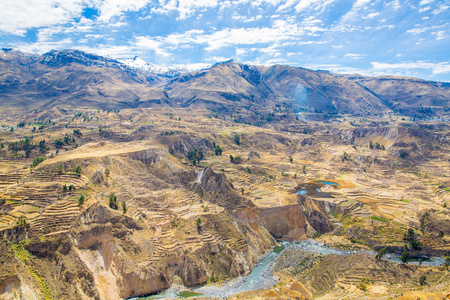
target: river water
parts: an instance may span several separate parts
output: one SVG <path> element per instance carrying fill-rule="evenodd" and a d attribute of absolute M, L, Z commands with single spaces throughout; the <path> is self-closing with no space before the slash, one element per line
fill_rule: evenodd
<path fill-rule="evenodd" d="M 219 285 L 207 285 L 200 287 L 189 290 L 207 297 L 225 298 L 244 291 L 263 289 L 272 287 L 278 282 L 278 278 L 272 274 L 275 263 L 280 254 L 274 252 L 270 252 L 256 264 L 252 270 L 248 275 L 236 278 Z M 314 240 L 308 240 L 299 242 L 283 242 L 285 249 L 295 249 L 303 251 L 325 255 L 331 254 L 342 255 L 350 255 L 359 253 L 363 253 L 371 255 L 376 255 L 376 253 L 371 251 L 346 251 L 325 246 L 325 245 Z M 134 299 L 157 299 L 180 298 L 179 293 L 188 289 L 183 287 L 178 286 L 169 289 L 165 292 L 147 297 L 131 298 Z M 422 262 L 422 266 L 438 266 L 444 264 L 444 259 L 440 258 L 434 258 Z M 388 253 L 383 257 L 393 262 L 400 263 L 398 254 Z M 420 264 L 416 260 L 408 263 L 411 264 Z"/>

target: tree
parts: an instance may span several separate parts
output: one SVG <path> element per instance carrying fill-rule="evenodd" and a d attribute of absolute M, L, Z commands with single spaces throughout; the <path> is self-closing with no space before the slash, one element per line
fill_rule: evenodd
<path fill-rule="evenodd" d="M 109 169 L 107 167 L 104 171 L 105 176 L 108 177 L 109 177 L 110 173 Z"/>
<path fill-rule="evenodd" d="M 239 135 L 237 134 L 234 135 L 234 140 L 235 144 L 239 146 L 241 143 L 241 139 Z"/>
<path fill-rule="evenodd" d="M 26 227 L 27 225 L 27 218 L 26 220 L 25 216 L 22 215 L 17 219 L 16 224 L 17 226 L 22 227 Z"/>
<path fill-rule="evenodd" d="M 81 195 L 78 200 L 78 205 L 81 206 L 84 204 L 85 200 L 85 199 L 84 195 Z"/>
<path fill-rule="evenodd" d="M 374 148 L 372 141 L 370 140 L 369 144 L 369 148 L 372 149 Z"/>
<path fill-rule="evenodd" d="M 199 216 L 196 220 L 196 224 L 198 229 L 202 228 L 201 227 L 202 221 L 200 217 Z"/>
<path fill-rule="evenodd" d="M 444 232 L 441 230 L 440 229 L 438 236 L 439 237 L 444 237 Z"/>
<path fill-rule="evenodd" d="M 444 262 L 445 267 L 446 265 L 446 270 L 448 270 L 448 268 L 450 265 L 450 256 L 446 256 Z"/>
<path fill-rule="evenodd" d="M 419 279 L 419 282 L 421 286 L 425 285 L 426 283 L 426 277 L 425 275 L 421 275 Z"/>
<path fill-rule="evenodd" d="M 289 156 L 289 160 L 291 164 L 293 163 L 293 159 L 292 156 Z"/>
<path fill-rule="evenodd" d="M 221 156 L 222 154 L 222 150 L 220 146 L 219 145 L 215 145 L 214 147 L 215 155 L 217 156 Z"/>
<path fill-rule="evenodd" d="M 194 165 L 195 165 L 201 161 L 204 157 L 202 150 L 196 149 L 195 149 L 188 152 L 188 156 L 187 156 L 189 161 Z"/>
<path fill-rule="evenodd" d="M 230 156 L 230 162 L 233 163 L 234 161 L 234 157 L 230 154 L 229 158 Z"/>
<path fill-rule="evenodd" d="M 121 205 L 123 210 L 123 214 L 126 214 L 127 210 L 125 201 L 122 201 Z"/>
<path fill-rule="evenodd" d="M 78 165 L 78 166 L 73 169 L 74 172 L 79 175 L 81 174 L 81 166 Z"/>
<path fill-rule="evenodd" d="M 64 184 L 62 190 L 63 193 L 66 193 L 68 189 L 66 184 Z"/>
<path fill-rule="evenodd" d="M 381 248 L 377 251 L 377 253 L 375 257 L 378 261 L 379 260 L 386 254 L 387 248 L 385 247 Z"/>
<path fill-rule="evenodd" d="M 410 256 L 409 251 L 403 251 L 400 257 L 400 259 L 402 263 L 402 264 L 406 264 L 410 259 Z"/>
<path fill-rule="evenodd" d="M 306 164 L 305 166 L 304 164 L 302 169 L 304 174 L 306 174 Z"/>
<path fill-rule="evenodd" d="M 109 196 L 109 207 L 113 209 L 116 209 L 116 211 L 118 207 L 117 202 L 117 197 L 112 191 Z"/>

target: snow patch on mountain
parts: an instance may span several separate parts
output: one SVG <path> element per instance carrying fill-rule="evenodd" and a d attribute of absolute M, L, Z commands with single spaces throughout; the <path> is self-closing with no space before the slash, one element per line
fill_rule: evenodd
<path fill-rule="evenodd" d="M 180 64 L 168 66 L 160 65 L 149 63 L 137 56 L 132 59 L 126 59 L 118 60 L 122 63 L 134 69 L 150 72 L 160 75 L 171 77 L 175 77 L 185 73 L 190 73 L 209 68 L 211 67 L 211 64 L 204 63 L 188 64 Z"/>

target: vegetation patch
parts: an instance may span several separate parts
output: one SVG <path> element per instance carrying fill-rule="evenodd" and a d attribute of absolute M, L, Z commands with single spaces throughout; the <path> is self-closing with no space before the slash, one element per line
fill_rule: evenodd
<path fill-rule="evenodd" d="M 179 292 L 178 295 L 179 297 L 184 298 L 195 297 L 202 296 L 203 294 L 190 291 L 181 291 L 183 292 Z"/>
<path fill-rule="evenodd" d="M 408 203 L 411 201 L 408 199 L 402 199 L 403 202 Z"/>
<path fill-rule="evenodd" d="M 379 221 L 388 223 L 389 221 L 385 219 L 375 216 L 371 216 L 371 219 Z"/>
<path fill-rule="evenodd" d="M 20 243 L 11 244 L 11 248 L 19 260 L 22 261 L 28 271 L 33 278 L 38 283 L 40 287 L 40 291 L 41 295 L 44 300 L 53 300 L 54 297 L 48 284 L 38 273 L 34 266 L 32 261 L 32 257 L 31 253 L 24 248 L 24 242 L 18 242 Z"/>
<path fill-rule="evenodd" d="M 273 251 L 278 254 L 282 252 L 285 248 L 284 245 L 279 246 L 273 248 L 275 249 Z"/>

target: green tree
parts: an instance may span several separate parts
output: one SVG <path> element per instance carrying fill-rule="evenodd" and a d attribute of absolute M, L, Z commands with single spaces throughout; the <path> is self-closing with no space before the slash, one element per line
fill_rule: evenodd
<path fill-rule="evenodd" d="M 108 177 L 109 177 L 110 173 L 109 169 L 107 167 L 104 171 L 105 176 Z"/>
<path fill-rule="evenodd" d="M 378 261 L 379 260 L 386 254 L 387 248 L 385 247 L 381 248 L 377 251 L 377 253 L 375 257 Z"/>
<path fill-rule="evenodd" d="M 289 156 L 289 160 L 291 164 L 293 163 L 293 159 L 292 156 Z"/>
<path fill-rule="evenodd" d="M 78 205 L 81 206 L 84 204 L 85 200 L 85 199 L 84 195 L 81 195 L 78 199 Z"/>
<path fill-rule="evenodd" d="M 446 270 L 448 270 L 448 268 L 450 265 L 450 256 L 446 256 L 444 262 L 445 267 L 446 265 Z"/>
<path fill-rule="evenodd" d="M 241 146 L 241 139 L 239 135 L 237 134 L 234 135 L 234 140 L 235 144 L 239 146 L 240 144 Z"/>
<path fill-rule="evenodd" d="M 188 152 L 188 156 L 187 156 L 189 161 L 194 165 L 195 165 L 201 161 L 204 157 L 202 150 L 196 149 L 195 149 Z"/>
<path fill-rule="evenodd" d="M 196 224 L 198 229 L 202 228 L 201 227 L 202 221 L 200 217 L 199 216 L 196 220 Z"/>
<path fill-rule="evenodd" d="M 406 264 L 410 259 L 410 256 L 409 251 L 403 251 L 400 257 L 400 262 L 401 260 L 402 264 Z"/>
<path fill-rule="evenodd" d="M 36 157 L 33 161 L 31 165 L 31 168 L 34 168 L 35 167 L 46 159 L 45 157 Z"/>
<path fill-rule="evenodd" d="M 117 202 L 117 197 L 112 191 L 109 196 L 109 207 L 113 209 L 116 209 L 116 211 L 118 207 Z"/>
<path fill-rule="evenodd" d="M 73 169 L 74 172 L 79 175 L 81 174 L 82 170 L 81 171 L 81 166 L 78 165 L 78 166 Z"/>
<path fill-rule="evenodd" d="M 305 175 L 306 173 L 306 165 L 303 165 L 303 166 L 302 170 Z"/>
<path fill-rule="evenodd" d="M 425 275 L 421 275 L 419 279 L 419 282 L 421 286 L 425 285 L 426 283 L 426 277 Z"/>
<path fill-rule="evenodd" d="M 127 210 L 126 204 L 125 201 L 122 201 L 121 206 L 122 206 L 123 214 L 126 214 Z"/>
<path fill-rule="evenodd" d="M 16 222 L 16 225 L 20 227 L 26 227 L 27 225 L 27 220 L 25 216 L 21 215 L 21 217 L 20 215 Z"/>
<path fill-rule="evenodd" d="M 63 193 L 66 193 L 68 190 L 67 186 L 68 185 L 64 184 L 62 190 Z"/>

